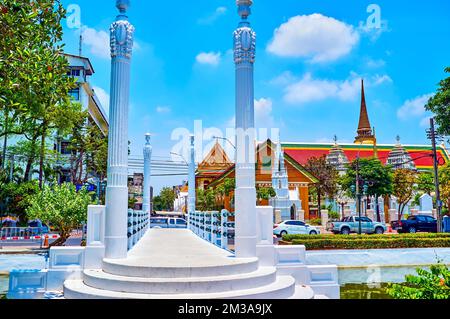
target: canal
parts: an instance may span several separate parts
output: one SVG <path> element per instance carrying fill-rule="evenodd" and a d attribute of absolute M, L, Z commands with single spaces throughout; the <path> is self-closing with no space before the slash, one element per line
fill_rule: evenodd
<path fill-rule="evenodd" d="M 13 269 L 46 269 L 46 260 L 44 255 L 32 254 L 17 255 L 13 254 L 0 254 L 0 299 L 4 299 L 7 293 L 9 284 L 9 272 Z"/>

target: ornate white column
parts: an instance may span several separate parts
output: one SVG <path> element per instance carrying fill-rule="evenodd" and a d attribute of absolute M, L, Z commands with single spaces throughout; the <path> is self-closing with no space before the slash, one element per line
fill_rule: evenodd
<path fill-rule="evenodd" d="M 144 172 L 143 195 L 143 211 L 148 214 L 151 214 L 150 195 L 151 182 L 150 184 L 151 177 L 151 167 L 152 147 L 150 142 L 151 138 L 151 134 L 147 133 L 145 136 L 146 140 L 146 143 L 144 147 Z"/>
<path fill-rule="evenodd" d="M 254 96 L 253 67 L 255 59 L 256 39 L 256 34 L 251 28 L 247 18 L 251 12 L 250 8 L 252 4 L 253 0 L 237 0 L 238 12 L 242 19 L 237 29 L 234 33 L 234 58 L 236 69 L 236 180 L 235 203 L 236 217 L 235 244 L 236 256 L 240 258 L 256 256 L 257 233 L 255 171 L 255 140 L 254 117 Z"/>
<path fill-rule="evenodd" d="M 195 138 L 193 135 L 190 138 L 190 159 L 189 166 L 188 189 L 188 228 L 190 228 L 190 222 L 191 216 L 195 213 L 196 209 L 196 185 L 195 170 L 196 166 L 195 159 L 195 150 L 194 146 Z"/>
<path fill-rule="evenodd" d="M 126 14 L 130 0 L 116 0 L 116 6 L 120 12 L 116 20 L 110 27 L 111 37 L 110 41 L 112 62 L 111 66 L 110 115 L 108 158 L 108 175 L 106 195 L 105 247 L 105 257 L 111 259 L 119 259 L 127 257 L 127 225 L 128 191 L 127 183 L 128 173 L 128 117 L 130 74 L 130 65 L 132 53 L 134 28 L 130 23 Z"/>

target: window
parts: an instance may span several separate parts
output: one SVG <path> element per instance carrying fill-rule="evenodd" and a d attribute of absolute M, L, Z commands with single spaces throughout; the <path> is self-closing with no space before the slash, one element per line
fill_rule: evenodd
<path fill-rule="evenodd" d="M 417 220 L 416 216 L 411 216 L 407 219 L 413 221 Z"/>
<path fill-rule="evenodd" d="M 428 216 L 426 217 L 427 221 L 427 222 L 432 223 L 436 222 L 436 220 L 432 217 Z"/>
<path fill-rule="evenodd" d="M 69 147 L 70 145 L 70 143 L 68 142 L 61 142 L 61 154 L 64 155 L 71 155 L 72 153 L 72 152 Z"/>
<path fill-rule="evenodd" d="M 304 223 L 300 221 L 296 221 L 295 220 L 294 225 L 299 226 L 305 226 L 305 223 Z"/>
<path fill-rule="evenodd" d="M 167 224 L 167 219 L 165 218 L 151 218 L 151 223 L 154 224 Z"/>
<path fill-rule="evenodd" d="M 79 69 L 72 69 L 71 71 L 71 75 L 73 76 L 77 76 L 77 77 L 81 75 L 81 70 Z"/>
<path fill-rule="evenodd" d="M 369 218 L 365 217 L 364 217 L 360 219 L 362 220 L 360 221 L 365 222 L 370 222 L 368 223 L 372 222 Z"/>
<path fill-rule="evenodd" d="M 73 100 L 78 101 L 80 100 L 80 88 L 75 88 L 77 89 L 73 89 L 69 91 L 69 94 L 72 96 Z"/>
<path fill-rule="evenodd" d="M 185 220 L 181 219 L 177 219 L 176 222 L 177 225 L 186 225 L 187 224 Z"/>
<path fill-rule="evenodd" d="M 296 225 L 294 221 L 288 221 L 284 224 L 289 225 Z"/>
<path fill-rule="evenodd" d="M 175 224 L 175 220 L 174 219 L 170 219 L 169 222 L 169 224 L 174 225 Z"/>

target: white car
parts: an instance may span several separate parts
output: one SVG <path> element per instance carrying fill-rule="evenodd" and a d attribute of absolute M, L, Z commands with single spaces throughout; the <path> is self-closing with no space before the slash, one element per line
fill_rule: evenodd
<path fill-rule="evenodd" d="M 309 225 L 301 221 L 288 220 L 278 224 L 274 224 L 274 235 L 281 237 L 285 235 L 294 235 L 298 234 L 305 235 L 316 235 L 320 234 L 319 228 Z"/>

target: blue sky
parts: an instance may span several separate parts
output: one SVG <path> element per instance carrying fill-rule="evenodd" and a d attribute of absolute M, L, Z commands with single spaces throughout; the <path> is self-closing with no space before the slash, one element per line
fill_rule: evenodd
<path fill-rule="evenodd" d="M 366 95 L 371 124 L 375 126 L 379 143 L 394 143 L 396 135 L 400 135 L 404 144 L 426 144 L 425 124 L 429 115 L 422 108 L 429 95 L 436 91 L 438 81 L 445 77 L 444 68 L 449 65 L 450 39 L 450 2 L 439 0 L 421 1 L 307 0 L 255 0 L 250 21 L 257 34 L 257 57 L 255 68 L 256 123 L 258 127 L 279 127 L 282 141 L 299 142 L 316 142 L 331 141 L 335 133 L 341 142 L 352 142 L 356 133 L 360 101 L 360 78 L 366 80 Z M 193 130 L 194 120 L 202 120 L 203 128 L 214 127 L 222 129 L 229 127 L 234 115 L 234 67 L 232 57 L 232 34 L 239 20 L 233 0 L 157 1 L 132 0 L 129 16 L 136 29 L 132 73 L 130 117 L 130 135 L 132 154 L 141 155 L 145 132 L 153 132 L 153 149 L 156 156 L 169 157 L 171 149 L 178 141 L 171 141 L 172 130 L 179 128 Z M 91 59 L 96 73 L 90 81 L 107 105 L 110 79 L 109 39 L 109 26 L 117 14 L 114 1 L 66 0 L 64 5 L 77 4 L 81 9 L 81 20 L 84 39 L 83 54 Z M 66 52 L 77 54 L 80 29 L 74 29 L 64 24 Z M 167 179 L 155 178 L 155 188 L 179 183 L 184 177 Z M 370 17 L 381 9 L 381 27 Z M 375 11 L 367 9 L 372 4 L 376 4 Z"/>

